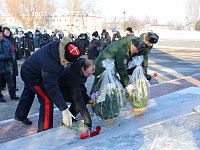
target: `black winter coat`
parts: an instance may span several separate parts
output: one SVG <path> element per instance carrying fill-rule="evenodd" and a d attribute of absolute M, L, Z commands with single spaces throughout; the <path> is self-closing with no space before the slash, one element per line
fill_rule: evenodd
<path fill-rule="evenodd" d="M 87 94 L 87 90 L 85 86 L 85 81 L 86 83 L 87 79 L 88 78 L 84 77 L 81 67 L 81 63 L 86 59 L 82 58 L 80 58 L 73 64 L 68 65 L 60 75 L 59 78 L 59 83 L 60 89 L 66 101 L 73 103 L 81 114 L 82 118 L 83 118 L 84 122 L 87 126 L 91 127 L 92 125 L 91 119 L 87 108 L 86 105 L 89 102 L 90 98 Z"/>
<path fill-rule="evenodd" d="M 96 39 L 94 39 L 90 42 L 88 52 L 88 59 L 91 59 L 95 61 L 99 54 L 100 48 L 100 41 Z"/>
<path fill-rule="evenodd" d="M 6 36 L 4 37 L 10 41 L 12 53 L 14 54 L 14 59 L 12 63 L 12 75 L 14 76 L 18 76 L 18 68 L 16 56 L 16 42 L 14 38 L 12 37 L 12 33 L 10 37 L 6 37 Z"/>
<path fill-rule="evenodd" d="M 66 110 L 67 106 L 58 86 L 58 78 L 59 74 L 63 71 L 64 67 L 60 64 L 59 49 L 59 42 L 53 42 L 44 46 L 32 55 L 26 59 L 22 66 L 21 71 L 21 75 L 22 79 L 25 83 L 33 86 L 43 84 L 45 87 L 47 92 L 47 96 L 54 102 L 59 109 L 61 111 Z"/>

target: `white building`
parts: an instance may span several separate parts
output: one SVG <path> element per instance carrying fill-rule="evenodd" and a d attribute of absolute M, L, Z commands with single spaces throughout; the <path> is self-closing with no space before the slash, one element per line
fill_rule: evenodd
<path fill-rule="evenodd" d="M 46 16 L 45 19 L 45 24 L 38 26 L 40 25 L 35 25 L 34 29 L 35 28 L 43 28 L 52 30 L 56 29 L 61 30 L 63 30 L 74 33 L 87 32 L 92 32 L 98 30 L 102 30 L 102 26 L 103 18 L 100 16 L 95 15 L 86 13 L 80 11 L 78 12 L 70 12 L 66 13 L 62 12 L 55 12 L 52 14 L 44 14 L 40 13 L 41 16 Z M 6 26 L 18 26 L 22 27 L 22 24 L 14 18 L 14 17 L 7 13 L 3 12 L 0 10 L 0 24 Z"/>

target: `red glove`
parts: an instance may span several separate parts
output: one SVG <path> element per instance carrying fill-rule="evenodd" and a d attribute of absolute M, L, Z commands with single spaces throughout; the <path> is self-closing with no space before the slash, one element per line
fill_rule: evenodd
<path fill-rule="evenodd" d="M 91 130 L 89 132 L 88 130 L 80 134 L 80 138 L 83 139 L 88 137 L 88 136 L 92 137 L 98 135 L 99 135 L 101 128 L 100 126 L 96 126 L 95 130 Z"/>
<path fill-rule="evenodd" d="M 90 137 L 92 137 L 98 135 L 99 135 L 101 128 L 100 126 L 96 126 L 96 130 L 95 131 L 91 131 L 90 133 Z"/>
<path fill-rule="evenodd" d="M 152 75 L 155 77 L 159 76 L 158 75 L 156 72 Z"/>
<path fill-rule="evenodd" d="M 90 132 L 86 131 L 80 134 L 80 138 L 83 139 L 87 137 L 88 137 L 89 133 Z"/>

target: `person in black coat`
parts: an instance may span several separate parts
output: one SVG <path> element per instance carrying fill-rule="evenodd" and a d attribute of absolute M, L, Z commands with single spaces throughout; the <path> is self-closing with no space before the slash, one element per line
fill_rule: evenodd
<path fill-rule="evenodd" d="M 92 35 L 92 40 L 89 45 L 88 54 L 88 59 L 91 59 L 95 61 L 99 54 L 100 50 L 100 41 L 96 38 L 98 37 L 98 33 L 96 30 Z"/>
<path fill-rule="evenodd" d="M 76 42 L 79 46 L 81 51 L 81 55 L 83 55 L 87 54 L 88 51 L 89 41 L 86 33 L 81 33 L 76 41 Z"/>
<path fill-rule="evenodd" d="M 48 35 L 47 30 L 44 30 L 44 34 L 42 34 L 42 37 L 41 35 L 39 43 L 40 47 L 41 47 L 49 43 L 51 41 L 50 37 L 51 38 L 49 34 Z"/>
<path fill-rule="evenodd" d="M 100 48 L 100 52 L 102 52 L 107 46 L 111 44 L 111 38 L 108 32 L 104 29 L 103 30 L 101 34 L 101 38 L 100 43 L 101 47 Z"/>
<path fill-rule="evenodd" d="M 32 123 L 27 117 L 34 99 L 35 94 L 37 95 L 40 105 L 39 117 L 38 126 L 38 132 L 49 129 L 53 127 L 53 103 L 57 106 L 62 113 L 63 119 L 63 123 L 68 126 L 71 126 L 72 122 L 72 118 L 73 116 L 69 110 L 67 105 L 60 91 L 58 83 L 58 79 L 59 75 L 64 69 L 64 65 L 67 65 L 68 63 L 76 61 L 80 55 L 80 51 L 78 47 L 73 43 L 72 43 L 70 39 L 65 37 L 59 42 L 55 41 L 48 44 L 44 46 L 37 51 L 32 55 L 26 59 L 21 68 L 21 77 L 24 82 L 24 89 L 17 107 L 15 114 L 15 119 L 24 123 L 24 124 L 31 125 Z"/>
<path fill-rule="evenodd" d="M 2 83 L 4 80 L 8 87 L 8 90 L 11 100 L 17 100 L 20 98 L 16 96 L 16 92 L 12 78 L 12 64 L 14 60 L 14 53 L 12 52 L 11 45 L 9 40 L 3 36 L 3 31 L 1 25 L 0 28 L 0 85 L 2 85 Z M 6 102 L 6 99 L 5 101 L 4 96 L 1 92 L 2 89 L 0 89 L 0 102 Z"/>
<path fill-rule="evenodd" d="M 94 61 L 90 60 L 91 59 L 79 58 L 76 62 L 67 66 L 64 71 L 60 74 L 59 79 L 59 85 L 61 92 L 63 96 L 66 101 L 71 103 L 71 105 L 69 109 L 71 113 L 75 116 L 80 112 L 81 115 L 84 121 L 84 124 L 88 126 L 90 129 L 92 126 L 92 122 L 87 108 L 86 105 L 92 101 L 89 100 L 91 100 L 87 93 L 87 90 L 85 86 L 85 82 L 87 81 L 87 78 L 93 74 L 95 69 Z"/>
<path fill-rule="evenodd" d="M 10 28 L 8 27 L 4 27 L 3 30 L 4 37 L 10 41 L 12 53 L 14 54 L 14 59 L 12 63 L 12 77 L 14 85 L 16 90 L 19 90 L 15 87 L 17 87 L 16 84 L 16 76 L 18 76 L 18 68 L 16 56 L 16 41 L 13 36 L 11 30 L 10 32 Z"/>

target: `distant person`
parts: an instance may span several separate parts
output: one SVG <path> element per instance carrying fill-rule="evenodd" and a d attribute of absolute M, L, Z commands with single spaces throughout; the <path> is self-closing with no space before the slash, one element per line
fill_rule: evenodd
<path fill-rule="evenodd" d="M 12 51 L 10 41 L 3 36 L 3 30 L 1 25 L 0 28 L 0 86 L 2 81 L 2 80 L 6 82 L 8 87 L 8 90 L 10 97 L 11 100 L 19 100 L 19 97 L 16 96 L 16 90 L 13 82 L 12 75 L 12 64 L 15 59 L 14 54 Z M 2 93 L 0 88 L 0 102 L 6 102 Z"/>
<path fill-rule="evenodd" d="M 118 30 L 114 27 L 113 29 L 112 27 L 112 34 L 113 32 L 112 38 L 112 42 L 117 41 L 120 37 L 121 39 L 121 35 L 119 31 L 116 31 Z"/>
<path fill-rule="evenodd" d="M 40 41 L 40 47 L 41 47 L 49 43 L 50 41 L 50 36 L 47 32 L 47 30 L 44 30 L 44 34 L 42 34 Z"/>
<path fill-rule="evenodd" d="M 126 37 L 130 37 L 131 38 L 135 37 L 134 32 L 131 27 L 128 27 L 126 30 Z"/>
<path fill-rule="evenodd" d="M 90 59 L 94 61 L 95 61 L 98 56 L 100 52 L 100 41 L 98 40 L 98 36 L 99 36 L 97 31 L 95 31 L 92 35 L 92 40 L 90 42 L 88 52 L 88 59 Z"/>
<path fill-rule="evenodd" d="M 86 33 L 82 33 L 77 37 L 79 38 L 75 40 L 76 42 L 79 46 L 81 51 L 81 55 L 89 54 L 88 53 L 89 42 L 88 37 Z"/>
<path fill-rule="evenodd" d="M 41 32 L 37 29 L 35 30 L 34 39 L 34 47 L 36 52 L 40 47 L 40 40 L 42 37 L 42 36 Z"/>
<path fill-rule="evenodd" d="M 50 42 L 54 41 L 58 41 L 59 43 L 60 40 L 58 36 L 57 35 L 56 31 L 52 31 L 52 33 L 50 37 Z"/>
<path fill-rule="evenodd" d="M 100 44 L 101 42 L 100 46 L 101 44 L 100 51 L 101 53 L 107 46 L 111 44 L 111 38 L 108 32 L 104 29 L 103 28 L 101 35 Z"/>
<path fill-rule="evenodd" d="M 12 63 L 12 78 L 14 85 L 15 89 L 18 90 L 17 87 L 16 77 L 18 76 L 18 68 L 16 56 L 16 49 L 17 51 L 16 41 L 14 37 L 13 36 L 12 32 L 11 32 L 9 27 L 4 27 L 3 30 L 4 37 L 10 41 L 11 47 L 12 52 L 14 56 L 14 59 Z"/>

